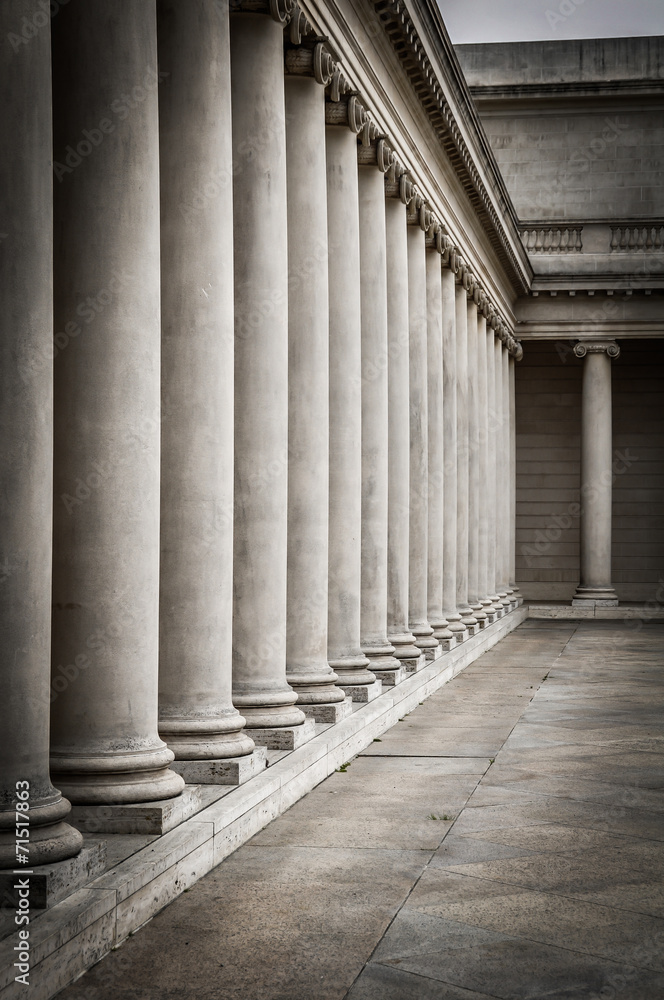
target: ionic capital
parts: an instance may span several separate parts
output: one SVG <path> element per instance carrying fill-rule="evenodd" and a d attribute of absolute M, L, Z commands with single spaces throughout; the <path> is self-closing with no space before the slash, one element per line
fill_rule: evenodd
<path fill-rule="evenodd" d="M 580 358 L 584 357 L 589 353 L 606 353 L 612 359 L 617 358 L 620 354 L 620 348 L 615 341 L 607 341 L 588 340 L 584 341 L 579 341 L 573 348 L 575 355 Z"/>

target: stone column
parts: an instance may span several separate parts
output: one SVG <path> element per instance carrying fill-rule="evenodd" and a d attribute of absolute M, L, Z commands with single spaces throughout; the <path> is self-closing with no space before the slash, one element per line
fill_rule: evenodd
<path fill-rule="evenodd" d="M 588 341 L 578 342 L 574 349 L 575 355 L 584 359 L 583 368 L 581 425 L 581 463 L 580 580 L 572 604 L 581 607 L 604 607 L 617 606 L 618 599 L 611 582 L 612 484 L 612 404 L 611 359 L 619 357 L 620 349 L 614 341 Z"/>
<path fill-rule="evenodd" d="M 524 602 L 516 582 L 516 406 L 515 373 L 516 361 L 523 357 L 523 349 L 520 347 L 518 357 L 510 356 L 509 361 L 510 431 L 510 563 L 508 582 L 513 595 L 519 606 Z"/>
<path fill-rule="evenodd" d="M 505 613 L 511 609 L 511 601 L 508 595 L 508 564 L 506 535 L 509 531 L 508 512 L 509 453 L 506 446 L 508 442 L 508 428 L 504 372 L 506 352 L 502 340 L 497 338 L 495 342 L 496 374 L 496 405 L 498 426 L 496 436 L 496 500 L 497 516 L 496 551 L 496 585 L 498 598 Z"/>
<path fill-rule="evenodd" d="M 408 668 L 415 669 L 421 653 L 409 628 L 409 536 L 410 502 L 409 327 L 407 208 L 398 193 L 405 186 L 390 178 L 386 187 L 386 245 L 388 344 L 388 413 L 389 433 L 388 456 L 388 492 L 387 629 L 389 642 L 395 647 L 395 656 Z"/>
<path fill-rule="evenodd" d="M 478 316 L 477 304 L 470 297 L 467 302 L 468 388 L 467 400 L 468 410 L 468 601 L 474 616 L 481 628 L 487 625 L 487 616 L 481 603 L 480 578 L 480 490 L 481 485 L 480 468 L 480 433 L 479 418 L 480 414 L 479 381 L 480 362 Z"/>
<path fill-rule="evenodd" d="M 385 191 L 383 174 L 372 162 L 359 167 L 360 261 L 359 277 L 361 296 L 362 334 L 362 576 L 361 631 L 363 649 L 378 677 L 382 678 L 384 672 L 397 670 L 401 664 L 393 655 L 394 648 L 387 638 L 387 531 L 388 509 L 388 367 Z M 370 148 L 362 153 L 368 157 L 375 151 Z"/>
<path fill-rule="evenodd" d="M 360 644 L 362 447 L 361 306 L 358 276 L 360 271 L 357 142 L 355 130 L 350 128 L 348 113 L 355 106 L 355 98 L 327 105 L 328 119 L 342 115 L 338 123 L 327 125 L 326 141 L 330 310 L 329 314 L 330 416 L 328 661 L 338 676 L 338 684 L 359 700 L 368 700 L 381 691 Z"/>
<path fill-rule="evenodd" d="M 3 306 L 0 316 L 0 466 L 3 486 L 0 492 L 0 616 L 3 657 L 3 707 L 0 716 L 0 869 L 22 867 L 18 855 L 25 853 L 28 868 L 70 858 L 80 852 L 82 835 L 65 822 L 71 806 L 51 784 L 49 773 L 49 715 L 51 698 L 71 682 L 65 673 L 50 679 L 53 412 L 52 357 L 59 348 L 53 339 L 51 108 L 51 72 L 50 29 L 46 26 L 11 55 L 7 37 L 41 9 L 36 0 L 10 0 L 0 7 L 0 32 L 6 44 L 0 64 L 0 93 L 3 108 L 0 153 L 0 186 L 4 197 L 3 242 L 0 246 L 0 289 Z M 16 802 L 29 802 L 29 845 L 24 852 L 16 850 Z M 72 676 L 79 673 L 84 661 L 71 663 Z M 67 333 L 57 328 L 63 344 Z"/>
<path fill-rule="evenodd" d="M 272 738 L 266 731 L 301 726 L 306 717 L 295 705 L 297 695 L 286 681 L 287 524 L 288 476 L 288 264 L 286 154 L 284 94 L 283 26 L 261 13 L 235 13 L 231 15 L 231 70 L 234 172 L 235 360 L 235 428 L 233 701 L 244 716 L 257 742 Z"/>
<path fill-rule="evenodd" d="M 457 398 L 456 297 L 455 274 L 449 267 L 443 267 L 441 272 L 442 292 L 443 360 L 443 430 L 445 455 L 443 501 L 444 508 L 443 599 L 443 612 L 457 643 L 468 637 L 468 629 L 462 621 L 457 605 L 457 482 Z"/>
<path fill-rule="evenodd" d="M 468 339 L 467 296 L 465 287 L 460 283 L 455 287 L 456 299 L 456 394 L 457 416 L 457 508 L 456 513 L 457 535 L 457 584 L 457 604 L 462 623 L 467 627 L 471 635 L 476 634 L 480 626 L 471 609 L 468 600 L 469 538 L 470 531 L 469 512 L 469 446 Z"/>
<path fill-rule="evenodd" d="M 498 540 L 497 536 L 499 520 L 497 506 L 497 477 L 500 422 L 497 405 L 496 376 L 497 358 L 496 345 L 500 346 L 496 338 L 494 329 L 487 325 L 486 336 L 488 401 L 488 442 L 487 503 L 488 525 L 488 558 L 487 562 L 488 582 L 488 594 L 491 601 L 491 612 L 499 618 L 504 616 L 505 610 L 497 592 L 497 550 Z"/>
<path fill-rule="evenodd" d="M 199 761 L 232 758 L 252 753 L 254 743 L 242 730 L 244 721 L 232 704 L 233 428 L 233 226 L 230 69 L 228 12 L 212 9 L 204 0 L 160 0 L 158 7 L 159 66 L 164 76 L 159 92 L 161 218 L 162 400 L 159 728 L 178 762 L 177 768 L 189 782 L 201 781 Z"/>
<path fill-rule="evenodd" d="M 410 515 L 409 536 L 410 540 L 409 581 L 409 625 L 415 637 L 415 645 L 432 658 L 439 641 L 433 637 L 433 629 L 428 621 L 428 378 L 427 368 L 428 348 L 426 265 L 425 234 L 418 221 L 412 220 L 407 232 L 408 252 L 409 352 L 410 408 Z"/>
<path fill-rule="evenodd" d="M 442 650 L 449 650 L 456 643 L 443 610 L 444 527 L 445 519 L 444 497 L 445 489 L 444 462 L 445 452 L 443 376 L 443 304 L 441 258 L 437 248 L 433 246 L 428 249 L 426 257 L 427 339 L 428 475 L 427 499 L 428 503 L 428 619 L 433 629 L 433 637 L 438 640 Z"/>
<path fill-rule="evenodd" d="M 509 363 L 510 359 L 509 345 L 515 341 L 508 334 L 502 354 L 502 383 L 504 426 L 502 447 L 504 456 L 502 492 L 504 532 L 503 541 L 503 569 L 502 576 L 505 583 L 505 589 L 510 609 L 516 608 L 518 602 L 510 585 L 511 549 L 512 530 L 511 525 L 512 517 L 511 456 L 511 417 Z"/>
<path fill-rule="evenodd" d="M 497 336 L 494 341 L 496 420 L 495 449 L 496 472 L 496 593 L 504 614 L 510 610 L 510 602 L 507 596 L 507 588 L 505 550 L 505 533 L 508 529 L 505 513 L 506 509 L 505 498 L 507 479 L 506 463 L 508 459 L 504 446 L 506 441 L 505 406 L 503 372 L 503 359 L 504 349 L 501 341 Z"/>
<path fill-rule="evenodd" d="M 487 617 L 487 625 L 495 620 L 489 588 L 488 557 L 491 497 L 487 495 L 487 485 L 489 481 L 488 404 L 488 385 L 487 346 L 486 321 L 485 316 L 478 310 L 477 329 L 478 446 L 479 485 L 478 490 L 479 531 L 478 536 L 478 588 L 479 600 L 482 610 Z"/>
<path fill-rule="evenodd" d="M 74 803 L 130 803 L 178 796 L 185 784 L 168 766 L 174 756 L 157 735 L 159 621 L 160 413 L 160 261 L 158 83 L 155 3 L 89 1 L 61 7 L 52 21 L 54 156 L 54 312 L 56 329 L 71 337 L 55 359 L 53 615 L 52 661 L 55 674 L 78 662 L 83 667 L 52 704 L 52 762 L 53 778 Z"/>
<path fill-rule="evenodd" d="M 288 70 L 285 81 L 288 231 L 289 408 L 287 634 L 286 653 L 287 679 L 298 695 L 298 705 L 308 705 L 304 711 L 321 722 L 336 722 L 341 718 L 346 695 L 335 683 L 337 679 L 327 660 L 329 469 L 329 318 L 325 133 L 325 90 L 307 71 L 307 63 L 298 58 Z M 289 50 L 288 57 L 314 56 L 312 50 Z"/>

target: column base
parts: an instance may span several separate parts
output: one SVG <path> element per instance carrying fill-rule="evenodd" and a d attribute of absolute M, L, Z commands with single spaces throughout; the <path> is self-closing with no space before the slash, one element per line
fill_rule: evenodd
<path fill-rule="evenodd" d="M 380 695 L 382 691 L 382 682 L 376 678 L 372 684 L 352 685 L 343 684 L 339 685 L 346 694 L 350 696 L 353 702 L 362 703 L 367 703 L 372 701 Z"/>
<path fill-rule="evenodd" d="M 202 809 L 204 805 L 200 788 L 196 786 L 186 786 L 179 797 L 159 801 L 135 802 L 111 805 L 76 805 L 72 807 L 71 823 L 81 831 L 87 833 L 132 834 L 163 834 L 173 829 Z M 184 784 L 183 780 L 179 774 L 178 779 Z"/>
<path fill-rule="evenodd" d="M 258 746 L 263 746 L 269 749 L 286 750 L 294 750 L 305 744 L 315 736 L 315 719 L 305 717 L 302 724 L 294 726 L 252 729 L 251 733 L 254 741 Z"/>
<path fill-rule="evenodd" d="M 244 755 L 250 755 L 254 746 L 253 741 L 243 728 L 245 720 L 236 713 L 233 731 L 211 730 L 211 723 L 207 720 L 180 720 L 161 719 L 159 723 L 159 734 L 173 753 L 177 761 L 188 761 L 232 759 Z M 182 772 L 172 764 L 170 769 L 182 775 Z M 240 727 L 236 724 L 240 718 Z"/>
<path fill-rule="evenodd" d="M 597 607 L 616 607 L 619 603 L 617 595 L 612 587 L 597 587 L 583 586 L 579 585 L 576 589 L 572 602 L 572 607 L 584 607 L 588 608 Z"/>
<path fill-rule="evenodd" d="M 187 785 L 228 785 L 239 786 L 265 769 L 266 765 L 266 748 L 262 746 L 256 746 L 251 753 L 234 759 L 200 760 L 181 760 L 173 762 L 172 769 L 182 776 Z"/>
<path fill-rule="evenodd" d="M 286 678 L 289 684 L 297 694 L 297 708 L 304 710 L 303 705 L 329 705 L 337 702 L 342 703 L 344 699 L 343 692 L 339 690 L 336 684 L 338 677 L 336 673 L 328 668 L 325 672 L 321 672 L 317 675 L 312 672 L 310 675 L 287 671 Z"/>
<path fill-rule="evenodd" d="M 418 658 L 420 651 L 415 643 L 415 636 L 408 632 L 401 632 L 394 634 L 388 632 L 388 642 L 392 644 L 394 648 L 394 656 L 402 663 L 407 659 Z"/>
<path fill-rule="evenodd" d="M 329 724 L 336 724 L 349 716 L 352 711 L 352 699 L 342 691 L 338 689 L 343 696 L 343 700 L 327 704 L 301 704 L 300 706 L 307 717 L 313 718 L 316 723 Z"/>
<path fill-rule="evenodd" d="M 184 786 L 183 779 L 169 768 L 174 754 L 163 744 L 152 750 L 128 753 L 81 756 L 54 753 L 51 757 L 51 777 L 56 786 L 73 805 L 107 806 L 111 804 L 124 804 L 160 801 L 177 797 L 182 793 Z"/>
<path fill-rule="evenodd" d="M 343 689 L 344 685 L 369 685 L 374 683 L 376 677 L 369 668 L 369 659 L 360 652 L 358 654 L 329 660 L 330 665 L 338 677 L 335 685 Z"/>
<path fill-rule="evenodd" d="M 30 825 L 29 852 L 29 867 L 48 865 L 61 862 L 78 855 L 83 845 L 81 833 L 71 825 L 69 821 L 71 806 L 69 801 L 61 796 L 58 789 L 52 788 L 52 794 L 50 798 L 40 800 L 35 796 L 29 812 Z M 0 812 L 0 870 L 19 868 L 21 862 L 17 862 L 15 810 L 12 809 L 8 816 L 6 809 Z"/>
<path fill-rule="evenodd" d="M 79 854 L 72 858 L 47 865 L 29 866 L 30 874 L 23 877 L 29 881 L 29 901 L 31 910 L 44 910 L 70 895 L 104 872 L 107 850 L 104 840 L 83 847 Z M 15 885 L 21 876 L 9 871 L 0 871 L 0 908 L 16 909 L 19 903 L 18 890 Z"/>
<path fill-rule="evenodd" d="M 400 666 L 399 660 L 394 655 L 395 650 L 391 643 L 387 641 L 379 645 L 363 647 L 363 650 L 369 661 L 371 670 L 375 675 L 377 671 L 395 670 Z"/>
<path fill-rule="evenodd" d="M 415 646 L 419 649 L 425 652 L 425 655 L 429 656 L 428 650 L 435 650 L 438 645 L 438 641 L 433 634 L 433 628 L 427 623 L 421 623 L 410 627 L 415 638 Z"/>
<path fill-rule="evenodd" d="M 469 636 L 468 628 L 460 622 L 450 622 L 450 630 L 452 633 L 456 644 L 459 644 L 467 639 Z"/>

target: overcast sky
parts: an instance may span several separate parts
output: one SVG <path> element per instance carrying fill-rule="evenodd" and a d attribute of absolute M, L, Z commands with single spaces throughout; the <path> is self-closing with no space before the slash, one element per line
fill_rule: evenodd
<path fill-rule="evenodd" d="M 610 37 L 664 34 L 664 0 L 438 0 L 448 32 L 453 43 L 487 42 Z"/>

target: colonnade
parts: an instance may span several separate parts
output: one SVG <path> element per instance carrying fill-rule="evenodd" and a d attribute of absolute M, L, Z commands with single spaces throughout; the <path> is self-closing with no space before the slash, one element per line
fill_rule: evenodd
<path fill-rule="evenodd" d="M 513 575 L 514 513 L 513 364 L 522 352 L 484 287 L 325 45 L 297 6 L 275 2 L 235 11 L 199 0 L 166 0 L 143 4 L 87 0 L 66 5 L 36 37 L 9 68 L 3 62 L 0 92 L 7 110 L 0 177 L 14 207 L 5 248 L 13 262 L 0 273 L 4 302 L 0 410 L 4 488 L 0 500 L 5 564 L 11 577 L 0 592 L 7 684 L 0 728 L 0 866 L 13 867 L 15 783 L 31 782 L 32 865 L 75 855 L 81 838 L 66 822 L 69 804 L 148 802 L 180 795 L 188 761 L 236 759 L 251 754 L 255 744 L 293 746 L 311 733 L 311 718 L 335 722 L 361 702 L 517 606 Z M 32 0 L 9 0 L 0 14 L 5 31 L 38 8 Z"/>

